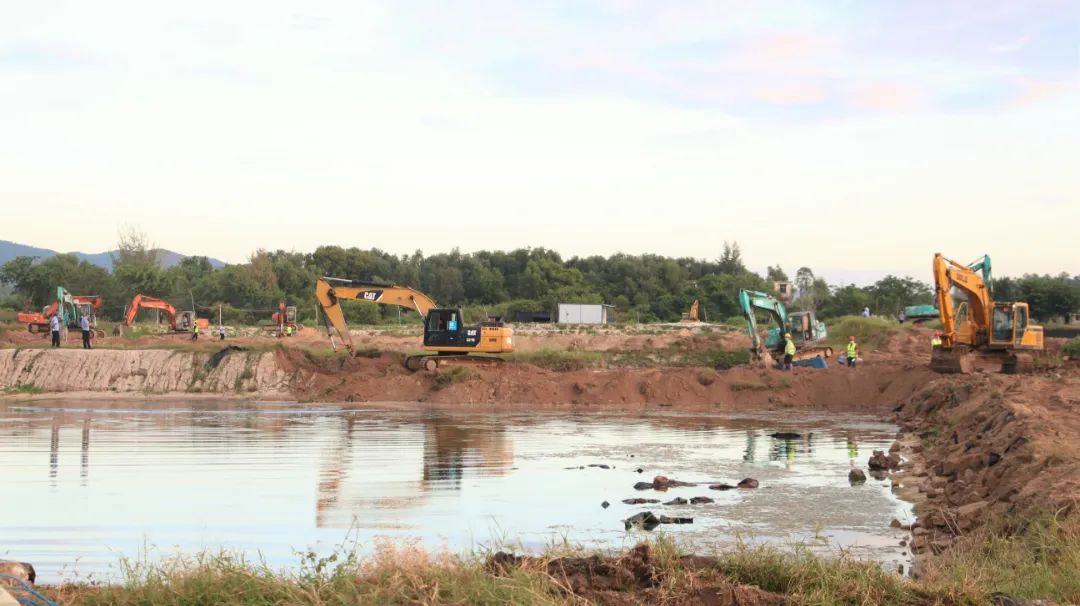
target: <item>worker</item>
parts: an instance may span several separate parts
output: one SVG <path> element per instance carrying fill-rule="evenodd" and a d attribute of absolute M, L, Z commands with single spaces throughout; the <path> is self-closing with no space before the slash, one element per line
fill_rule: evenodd
<path fill-rule="evenodd" d="M 83 315 L 80 320 L 80 326 L 82 333 L 82 343 L 84 349 L 91 349 L 91 329 L 89 316 Z"/>
<path fill-rule="evenodd" d="M 941 333 L 940 331 L 935 331 L 933 338 L 931 339 L 931 343 L 932 349 L 934 348 L 941 347 L 942 344 Z"/>
<path fill-rule="evenodd" d="M 286 327 L 286 336 L 289 337 L 293 336 L 293 332 L 294 328 L 291 324 L 287 324 Z"/>
<path fill-rule="evenodd" d="M 220 339 L 221 340 L 225 340 L 225 328 L 223 325 L 219 325 L 218 331 Z"/>
<path fill-rule="evenodd" d="M 858 354 L 857 351 L 858 347 L 854 336 L 849 336 L 846 352 L 847 367 L 855 368 Z"/>
<path fill-rule="evenodd" d="M 61 326 L 60 319 L 55 311 L 50 317 L 51 343 L 51 347 L 60 347 L 60 336 Z"/>
<path fill-rule="evenodd" d="M 784 333 L 785 344 L 784 345 L 784 355 L 783 368 L 786 370 L 791 370 L 793 358 L 796 352 L 796 347 L 790 333 Z"/>
<path fill-rule="evenodd" d="M 868 318 L 872 315 L 871 314 L 869 307 L 864 307 L 862 314 L 863 317 Z"/>
<path fill-rule="evenodd" d="M 192 334 L 191 341 L 197 341 L 199 334 L 199 326 L 197 321 L 192 322 Z"/>

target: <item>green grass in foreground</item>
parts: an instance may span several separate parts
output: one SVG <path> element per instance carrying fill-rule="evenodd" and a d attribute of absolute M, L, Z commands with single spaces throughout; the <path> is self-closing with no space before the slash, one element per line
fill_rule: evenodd
<path fill-rule="evenodd" d="M 316 606 L 346 604 L 561 604 L 586 602 L 560 579 L 549 575 L 543 560 L 567 554 L 567 548 L 549 551 L 539 562 L 498 575 L 485 566 L 488 554 L 455 555 L 429 552 L 410 543 L 381 542 L 367 558 L 345 548 L 326 558 L 307 553 L 296 571 L 284 572 L 228 552 L 209 553 L 153 564 L 127 562 L 123 567 L 124 579 L 116 585 L 87 584 L 48 588 L 50 595 L 68 606 L 189 605 L 214 604 L 259 605 L 296 604 Z M 663 536 L 652 543 L 660 600 L 676 600 L 681 592 L 722 580 L 741 583 L 789 596 L 797 604 L 919 605 L 924 604 L 987 605 L 998 591 L 1018 598 L 1049 599 L 1062 603 L 1080 602 L 1080 514 L 1061 516 L 1047 513 L 990 525 L 965 538 L 939 558 L 926 561 L 923 576 L 918 582 L 849 557 L 821 558 L 800 547 L 789 549 L 741 544 L 716 555 L 708 566 L 691 569 L 679 560 L 679 547 Z"/>

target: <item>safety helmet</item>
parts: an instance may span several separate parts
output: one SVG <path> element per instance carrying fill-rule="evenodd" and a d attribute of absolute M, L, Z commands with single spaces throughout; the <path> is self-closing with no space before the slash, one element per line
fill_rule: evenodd
<path fill-rule="evenodd" d="M 849 341 L 855 341 L 855 336 L 849 336 Z"/>
<path fill-rule="evenodd" d="M 783 337 L 784 336 L 786 338 L 790 338 L 791 336 L 791 334 L 789 333 L 784 333 Z"/>

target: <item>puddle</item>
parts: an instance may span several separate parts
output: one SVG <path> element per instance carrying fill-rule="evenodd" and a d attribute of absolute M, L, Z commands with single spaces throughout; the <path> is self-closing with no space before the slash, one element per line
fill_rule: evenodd
<path fill-rule="evenodd" d="M 888 449 L 897 428 L 855 415 L 750 414 L 715 416 L 660 414 L 637 416 L 585 415 L 546 412 L 475 414 L 367 408 L 359 410 L 323 405 L 305 411 L 274 404 L 124 402 L 120 407 L 74 401 L 0 407 L 0 472 L 6 497 L 0 501 L 0 557 L 33 562 L 44 583 L 77 576 L 115 577 L 120 556 L 140 557 L 228 547 L 264 557 L 273 567 L 296 564 L 298 550 L 328 551 L 350 535 L 368 549 L 376 537 L 413 537 L 432 547 L 459 551 L 504 544 L 531 550 L 565 541 L 588 546 L 621 547 L 663 532 L 685 545 L 709 548 L 742 540 L 806 544 L 823 554 L 844 550 L 892 569 L 911 560 L 898 543 L 907 534 L 889 527 L 890 519 L 912 520 L 911 506 L 893 496 L 886 480 L 851 488 L 846 477 L 853 456 L 862 467 L 873 449 Z M 665 525 L 655 532 L 625 531 L 621 520 L 646 509 L 660 515 L 694 517 L 693 525 Z M 701 484 L 662 492 L 634 490 L 633 485 L 659 474 Z M 715 503 L 695 505 L 625 505 L 621 500 L 635 497 L 669 499 L 709 496 Z M 707 483 L 736 483 L 746 476 L 760 480 L 759 490 L 709 491 Z M 776 431 L 801 434 L 792 440 L 770 437 Z"/>

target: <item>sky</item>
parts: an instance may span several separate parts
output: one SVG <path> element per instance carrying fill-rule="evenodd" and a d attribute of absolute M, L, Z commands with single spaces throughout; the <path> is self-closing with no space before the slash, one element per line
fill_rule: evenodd
<path fill-rule="evenodd" d="M 0 203 L 9 218 L 0 224 L 0 238 L 62 250 L 102 251 L 113 247 L 122 228 L 139 228 L 161 247 L 241 263 L 257 248 L 309 251 L 320 245 L 375 247 L 395 253 L 547 247 L 569 256 L 626 252 L 715 258 L 726 241 L 737 241 L 751 269 L 810 267 L 833 282 L 864 282 L 892 272 L 928 280 L 934 251 L 965 262 L 989 252 L 997 274 L 1080 272 L 1075 239 L 1080 200 L 1080 1 L 924 1 L 711 2 L 608 0 L 319 2 L 237 1 L 168 3 L 59 1 L 9 4 L 0 23 Z"/>

